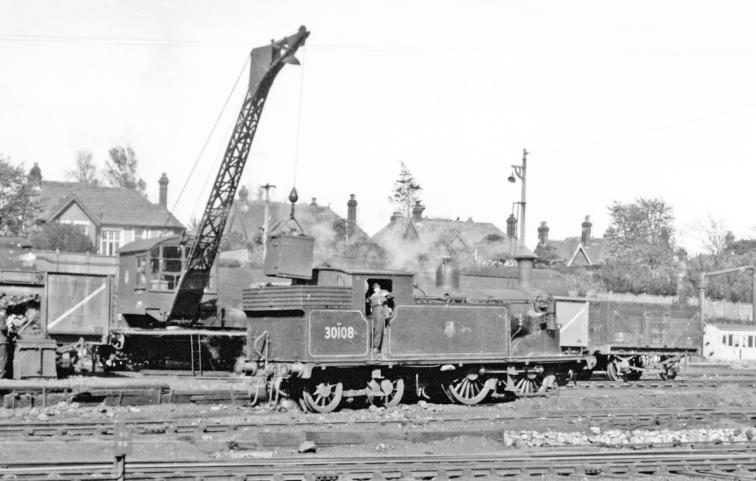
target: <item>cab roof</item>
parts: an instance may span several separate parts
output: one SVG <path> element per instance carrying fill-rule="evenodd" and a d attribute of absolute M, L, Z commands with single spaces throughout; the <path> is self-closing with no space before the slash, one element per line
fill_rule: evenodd
<path fill-rule="evenodd" d="M 158 245 L 166 243 L 178 244 L 180 236 L 167 236 L 163 237 L 137 240 L 124 245 L 119 250 L 119 254 L 128 254 L 147 251 Z"/>

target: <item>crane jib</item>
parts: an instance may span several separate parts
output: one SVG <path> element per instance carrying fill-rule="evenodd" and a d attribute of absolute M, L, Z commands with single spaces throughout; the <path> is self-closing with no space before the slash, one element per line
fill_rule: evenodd
<path fill-rule="evenodd" d="M 216 256 L 229 211 L 228 207 L 233 202 L 268 93 L 274 79 L 285 63 L 298 63 L 294 56 L 298 48 L 304 44 L 309 33 L 302 25 L 297 33 L 265 46 L 252 49 L 250 56 L 250 72 L 249 87 L 235 125 L 197 231 L 197 237 L 190 248 L 167 320 L 172 321 L 191 322 L 197 319 L 204 290 L 208 283 L 211 268 Z"/>

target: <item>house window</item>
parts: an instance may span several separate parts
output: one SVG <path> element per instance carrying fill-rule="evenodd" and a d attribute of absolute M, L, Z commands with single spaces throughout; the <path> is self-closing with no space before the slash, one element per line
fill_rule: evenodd
<path fill-rule="evenodd" d="M 148 230 L 141 228 L 135 228 L 134 235 L 135 240 L 146 239 L 148 238 Z"/>
<path fill-rule="evenodd" d="M 102 229 L 100 239 L 100 253 L 104 255 L 116 255 L 120 246 L 121 232 L 120 230 L 108 229 Z"/>
<path fill-rule="evenodd" d="M 726 340 L 726 335 L 723 335 L 722 338 L 722 344 L 725 345 L 726 345 L 727 341 Z"/>
<path fill-rule="evenodd" d="M 748 348 L 753 347 L 753 343 L 754 339 L 753 335 L 749 335 L 748 338 Z"/>
<path fill-rule="evenodd" d="M 733 346 L 733 336 L 731 333 L 728 337 L 728 342 L 729 340 L 728 344 L 729 346 Z"/>

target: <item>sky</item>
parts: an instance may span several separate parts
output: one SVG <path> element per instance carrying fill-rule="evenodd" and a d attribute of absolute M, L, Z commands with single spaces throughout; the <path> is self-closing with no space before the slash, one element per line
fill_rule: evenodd
<path fill-rule="evenodd" d="M 46 180 L 65 180 L 79 150 L 89 150 L 102 168 L 111 146 L 128 144 L 135 150 L 150 199 L 156 202 L 159 176 L 165 171 L 169 178 L 169 205 L 182 222 L 200 216 L 246 89 L 245 61 L 251 49 L 295 32 L 303 24 L 311 31 L 299 67 L 287 65 L 272 87 L 242 180 L 254 192 L 260 184 L 275 184 L 274 199 L 283 201 L 294 184 L 304 203 L 313 198 L 345 217 L 349 194 L 357 195 L 359 224 L 371 235 L 384 226 L 395 208 L 388 200 L 403 161 L 423 188 L 421 195 L 428 216 L 492 222 L 504 230 L 514 202 L 520 201 L 520 183 L 507 183 L 512 165 L 521 163 L 523 148 L 528 150 L 526 241 L 533 248 L 541 220 L 548 223 L 552 240 L 579 235 L 581 221 L 590 214 L 594 235 L 602 235 L 608 224 L 608 204 L 658 196 L 673 207 L 678 242 L 692 252 L 700 251 L 702 227 L 714 221 L 741 238 L 756 238 L 756 223 L 749 200 L 756 174 L 756 4 L 749 1 L 430 1 L 209 1 L 0 0 L 0 152 L 28 168 L 38 161 Z"/>

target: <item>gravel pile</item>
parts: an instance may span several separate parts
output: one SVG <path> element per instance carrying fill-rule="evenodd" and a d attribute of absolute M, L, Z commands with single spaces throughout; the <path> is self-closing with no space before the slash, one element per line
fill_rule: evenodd
<path fill-rule="evenodd" d="M 513 448 L 526 447 L 557 446 L 572 446 L 593 445 L 610 447 L 631 446 L 651 447 L 656 446 L 677 446 L 693 443 L 702 443 L 725 444 L 751 442 L 756 436 L 756 429 L 752 428 L 742 429 L 731 429 L 727 428 L 713 429 L 661 430 L 609 430 L 603 431 L 598 427 L 591 427 L 588 433 L 582 432 L 564 432 L 510 431 L 502 433 L 505 446 Z"/>

